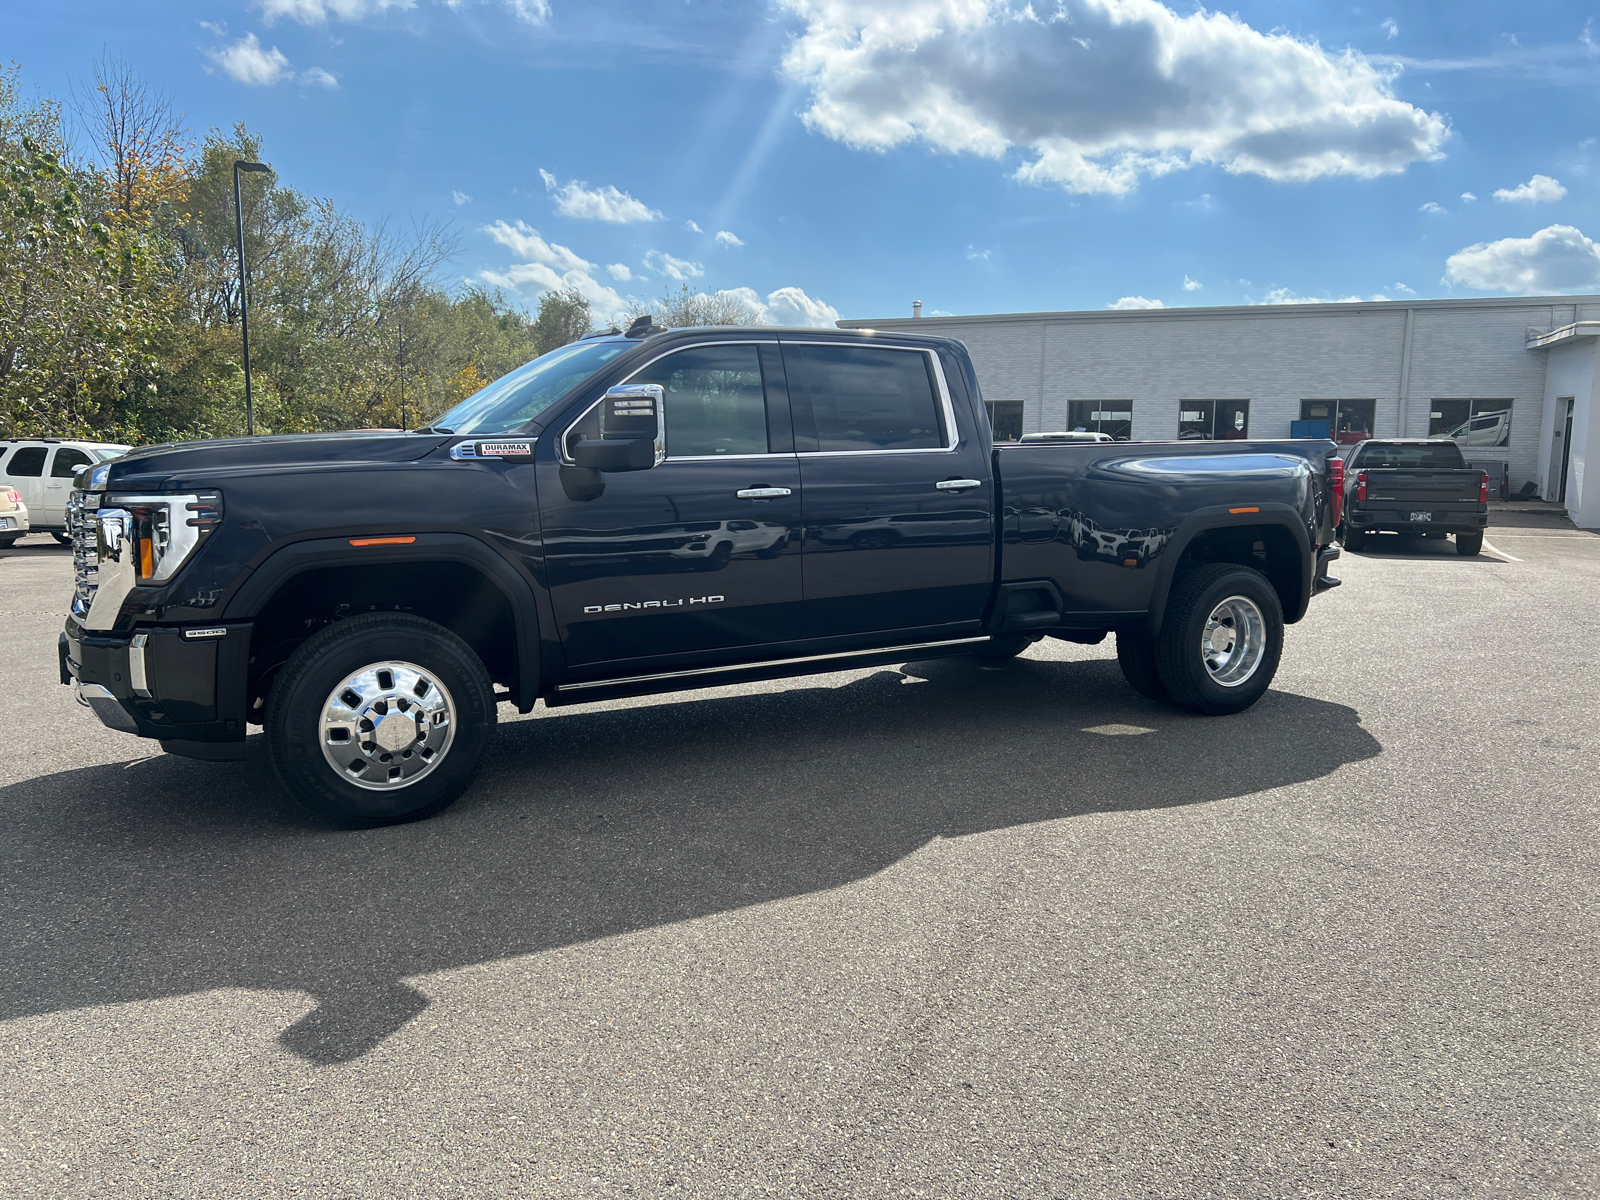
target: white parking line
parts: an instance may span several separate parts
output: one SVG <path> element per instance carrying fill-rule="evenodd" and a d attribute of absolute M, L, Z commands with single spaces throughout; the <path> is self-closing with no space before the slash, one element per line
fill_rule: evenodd
<path fill-rule="evenodd" d="M 1525 561 L 1520 558 L 1510 555 L 1496 547 L 1485 538 L 1482 546 L 1507 561 L 1512 562 L 1520 562 Z"/>

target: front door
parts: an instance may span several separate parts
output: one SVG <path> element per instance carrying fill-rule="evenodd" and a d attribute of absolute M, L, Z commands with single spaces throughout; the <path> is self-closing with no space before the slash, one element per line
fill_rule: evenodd
<path fill-rule="evenodd" d="M 794 341 L 784 345 L 785 370 L 789 378 L 804 495 L 804 550 L 805 628 L 808 638 L 913 629 L 958 635 L 976 628 L 991 588 L 994 566 L 994 500 L 986 449 L 957 425 L 951 394 L 936 354 L 928 350 Z"/>
<path fill-rule="evenodd" d="M 603 473 L 598 488 L 572 467 L 548 460 L 541 468 L 539 488 L 549 586 L 567 661 L 580 675 L 605 676 L 629 661 L 703 654 L 712 659 L 756 656 L 757 647 L 798 637 L 801 605 L 800 477 L 775 343 L 720 343 L 675 351 L 637 371 L 626 383 L 659 383 L 664 389 L 666 459 L 652 469 Z M 601 436 L 598 405 L 563 433 L 561 450 L 579 438 Z"/>
<path fill-rule="evenodd" d="M 54 449 L 43 484 L 43 512 L 34 518 L 36 524 L 64 527 L 66 505 L 70 497 L 74 475 L 81 467 L 92 464 L 95 460 L 87 453 L 72 446 L 61 446 Z"/>

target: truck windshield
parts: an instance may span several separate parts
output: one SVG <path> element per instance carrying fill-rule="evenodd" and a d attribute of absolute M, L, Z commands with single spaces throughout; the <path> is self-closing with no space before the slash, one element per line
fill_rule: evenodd
<path fill-rule="evenodd" d="M 1423 445 L 1367 445 L 1361 450 L 1356 467 L 1369 469 L 1462 469 L 1465 464 L 1459 448 L 1452 442 Z"/>
<path fill-rule="evenodd" d="M 540 356 L 494 381 L 429 423 L 431 428 L 458 434 L 501 434 L 513 431 L 557 402 L 613 359 L 639 343 L 608 339 L 573 343 Z"/>

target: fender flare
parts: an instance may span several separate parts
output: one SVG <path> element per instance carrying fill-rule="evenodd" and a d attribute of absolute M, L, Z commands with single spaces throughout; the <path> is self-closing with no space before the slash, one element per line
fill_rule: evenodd
<path fill-rule="evenodd" d="M 1177 567 L 1189 545 L 1198 535 L 1219 529 L 1246 526 L 1277 526 L 1288 530 L 1296 545 L 1299 560 L 1300 602 L 1296 610 L 1284 614 L 1285 624 L 1295 623 L 1303 617 L 1311 597 L 1313 577 L 1316 567 L 1315 551 L 1302 513 L 1295 506 L 1282 502 L 1263 502 L 1250 507 L 1257 510 L 1247 513 L 1234 513 L 1226 506 L 1214 506 L 1197 510 L 1183 519 L 1161 555 L 1148 612 L 1149 630 L 1152 638 L 1160 632 L 1170 591 L 1176 575 Z"/>
<path fill-rule="evenodd" d="M 319 537 L 288 543 L 269 553 L 240 584 L 223 609 L 223 620 L 252 621 L 288 581 L 299 575 L 323 568 L 407 563 L 454 562 L 472 567 L 502 594 L 512 614 L 517 642 L 518 677 L 512 698 L 521 711 L 528 712 L 539 692 L 541 677 L 539 622 L 533 587 L 507 560 L 479 539 L 462 533 L 416 533 L 414 543 L 354 548 L 347 537 Z"/>

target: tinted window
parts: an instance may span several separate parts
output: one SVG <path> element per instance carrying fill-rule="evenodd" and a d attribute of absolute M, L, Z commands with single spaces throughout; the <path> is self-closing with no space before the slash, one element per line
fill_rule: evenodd
<path fill-rule="evenodd" d="M 656 383 L 664 387 L 667 454 L 673 457 L 737 454 L 761 454 L 769 451 L 766 410 L 758 347 L 751 345 L 723 345 L 682 351 L 665 357 L 628 380 L 632 383 Z"/>
<path fill-rule="evenodd" d="M 1024 406 L 1022 401 L 986 402 L 994 442 L 1014 442 L 1020 440 L 1023 432 Z"/>
<path fill-rule="evenodd" d="M 7 465 L 6 474 L 15 477 L 37 477 L 42 475 L 47 448 L 42 447 L 23 447 L 14 452 Z"/>
<path fill-rule="evenodd" d="M 786 360 L 800 363 L 798 386 L 809 405 L 815 425 L 818 451 L 839 451 L 942 448 L 946 442 L 929 356 L 917 351 L 841 346 L 803 346 L 787 348 Z"/>
<path fill-rule="evenodd" d="M 80 467 L 91 464 L 94 460 L 88 455 L 74 448 L 64 447 L 57 450 L 52 461 L 50 474 L 52 478 L 71 478 Z"/>
<path fill-rule="evenodd" d="M 1132 425 L 1132 405 L 1130 401 L 1119 400 L 1115 401 L 1073 401 L 1069 403 L 1068 430 L 1105 433 L 1115 440 L 1124 441 L 1131 439 Z"/>
<path fill-rule="evenodd" d="M 1248 436 L 1249 400 L 1206 401 L 1180 400 L 1179 425 L 1179 440 L 1218 440 L 1243 439 Z"/>
<path fill-rule="evenodd" d="M 1367 445 L 1355 456 L 1354 467 L 1360 469 L 1406 468 L 1411 469 L 1459 469 L 1465 466 L 1461 452 L 1453 442 L 1427 445 Z"/>

